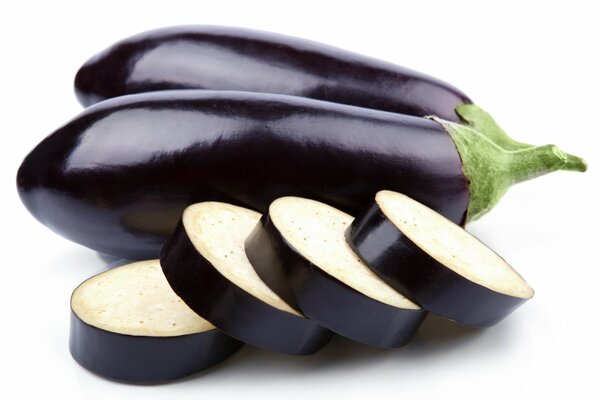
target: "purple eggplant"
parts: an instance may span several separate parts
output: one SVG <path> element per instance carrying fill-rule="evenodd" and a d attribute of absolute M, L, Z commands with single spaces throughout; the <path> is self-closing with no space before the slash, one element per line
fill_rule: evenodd
<path fill-rule="evenodd" d="M 156 257 L 187 205 L 204 201 L 225 202 L 264 212 L 272 201 L 283 196 L 307 197 L 324 202 L 352 214 L 369 204 L 377 191 L 387 189 L 402 192 L 460 224 L 479 217 L 493 207 L 511 184 L 557 170 L 586 170 L 583 160 L 565 153 L 550 145 L 507 152 L 471 126 L 291 96 L 244 92 L 182 90 L 147 93 L 111 99 L 89 108 L 47 137 L 25 158 L 18 172 L 17 185 L 22 202 L 38 220 L 66 238 L 101 252 L 132 259 Z"/>
<path fill-rule="evenodd" d="M 148 260 L 118 267 L 93 276 L 76 288 L 71 297 L 71 324 L 69 346 L 72 357 L 83 367 L 98 375 L 115 380 L 137 383 L 155 383 L 182 378 L 207 369 L 227 359 L 241 347 L 242 343 L 220 331 L 214 326 L 194 313 L 171 289 L 162 272 L 159 260 Z"/>
<path fill-rule="evenodd" d="M 430 209 L 402 194 L 388 191 L 377 192 L 373 203 L 359 214 L 346 231 L 347 242 L 366 265 L 389 285 L 428 311 L 470 327 L 489 327 L 499 322 L 520 306 L 533 297 L 534 291 L 521 276 L 503 259 L 484 244 L 460 227 Z"/>
<path fill-rule="evenodd" d="M 75 92 L 81 104 L 88 106 L 102 100 L 127 94 L 169 89 L 193 89 L 236 90 L 293 95 L 417 116 L 436 115 L 447 120 L 459 122 L 454 108 L 464 103 L 471 103 L 470 99 L 458 89 L 436 78 L 390 63 L 315 42 L 277 34 L 232 27 L 204 26 L 180 26 L 160 29 L 142 33 L 119 42 L 93 57 L 80 68 L 75 78 Z"/>
<path fill-rule="evenodd" d="M 382 348 L 391 348 L 405 345 L 410 341 L 427 314 L 423 309 L 386 284 L 364 264 L 345 241 L 345 231 L 353 221 L 352 217 L 328 205 L 312 200 L 295 197 L 285 197 L 275 200 L 245 240 L 245 251 L 247 258 L 262 281 L 289 304 L 298 307 L 308 318 L 340 335 L 365 344 Z"/>

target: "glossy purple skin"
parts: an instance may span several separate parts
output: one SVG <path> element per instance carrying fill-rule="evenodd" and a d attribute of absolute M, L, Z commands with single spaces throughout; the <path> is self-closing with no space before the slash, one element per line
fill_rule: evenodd
<path fill-rule="evenodd" d="M 142 33 L 117 43 L 87 61 L 76 74 L 75 90 L 80 103 L 87 106 L 105 99 L 127 94 L 169 89 L 194 89 L 235 90 L 293 95 L 418 116 L 434 115 L 450 121 L 460 122 L 454 111 L 457 105 L 472 102 L 467 96 L 456 88 L 433 77 L 390 63 L 315 42 L 276 34 L 239 28 L 211 26 L 182 26 L 160 29 Z"/>
<path fill-rule="evenodd" d="M 376 192 L 383 189 L 400 191 L 431 207 L 457 223 L 463 223 L 470 195 L 459 155 L 451 138 L 440 124 L 427 119 L 295 97 L 259 93 L 185 90 L 132 95 L 106 101 L 88 109 L 46 138 L 25 158 L 18 172 L 17 185 L 22 202 L 38 220 L 64 237 L 101 252 L 129 259 L 156 258 L 187 205 L 203 201 L 222 201 L 264 212 L 274 199 L 287 195 L 311 198 L 330 204 L 352 214 L 371 202 Z"/>
<path fill-rule="evenodd" d="M 104 330 L 85 323 L 72 311 L 71 320 L 69 346 L 72 357 L 82 366 L 92 372 L 106 378 L 133 383 L 155 383 L 179 379 L 209 368 L 223 361 L 235 353 L 243 344 L 216 329 L 198 333 L 178 336 L 164 337 L 136 336 L 117 333 Z"/>
<path fill-rule="evenodd" d="M 312 320 L 276 308 L 255 297 L 233 283 L 218 272 L 204 256 L 198 252 L 189 238 L 182 223 L 179 223 L 175 231 L 163 249 L 160 259 L 163 272 L 171 288 L 192 310 L 228 335 L 248 344 L 267 350 L 294 355 L 308 355 L 317 352 L 329 342 L 333 334 Z"/>
<path fill-rule="evenodd" d="M 347 241 L 352 248 L 369 267 L 388 284 L 428 311 L 467 326 L 479 328 L 495 325 L 528 300 L 510 296 L 492 290 L 471 281 L 440 263 L 413 242 L 386 217 L 375 201 L 357 216 L 346 232 Z"/>

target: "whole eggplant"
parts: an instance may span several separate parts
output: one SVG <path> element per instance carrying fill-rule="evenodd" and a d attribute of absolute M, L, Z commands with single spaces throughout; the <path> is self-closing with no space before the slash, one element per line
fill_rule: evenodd
<path fill-rule="evenodd" d="M 458 105 L 471 102 L 467 96 L 455 87 L 435 78 L 397 65 L 315 42 L 277 34 L 240 28 L 212 26 L 179 26 L 145 32 L 119 42 L 93 57 L 80 68 L 75 79 L 75 92 L 82 105 L 87 106 L 105 99 L 127 94 L 169 89 L 194 89 L 239 90 L 293 95 L 418 116 L 434 115 L 447 120 L 459 122 L 455 109 Z"/>
<path fill-rule="evenodd" d="M 464 223 L 470 209 L 486 212 L 506 189 L 502 180 L 490 178 L 486 171 L 496 171 L 494 159 L 487 154 L 498 147 L 471 128 L 457 124 L 297 97 L 262 93 L 184 90 L 147 93 L 112 99 L 91 107 L 46 138 L 25 158 L 18 172 L 17 185 L 22 202 L 36 218 L 56 232 L 73 241 L 101 252 L 132 259 L 156 257 L 181 215 L 183 209 L 190 204 L 208 200 L 226 202 L 264 212 L 274 199 L 287 195 L 312 198 L 332 205 L 350 213 L 356 212 L 369 203 L 377 191 L 384 189 L 399 191 L 421 202 L 457 223 Z M 479 182 L 497 181 L 495 196 L 487 198 L 489 187 Z M 577 160 L 553 169 L 583 169 Z M 529 168 L 525 178 L 550 171 L 545 164 L 543 170 Z M 482 176 L 478 171 L 483 161 L 489 163 Z M 530 160 L 536 155 L 534 151 L 522 159 Z M 460 131 L 469 139 L 465 146 Z"/>

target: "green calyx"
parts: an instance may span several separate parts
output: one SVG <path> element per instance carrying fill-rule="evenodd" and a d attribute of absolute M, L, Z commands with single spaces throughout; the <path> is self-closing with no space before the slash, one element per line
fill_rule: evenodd
<path fill-rule="evenodd" d="M 509 137 L 485 111 L 473 104 L 461 104 L 456 109 L 457 114 L 464 120 L 466 124 L 459 124 L 440 119 L 434 116 L 427 117 L 441 124 L 451 136 L 461 158 L 463 171 L 469 183 L 470 196 L 467 212 L 467 222 L 478 219 L 495 206 L 511 185 L 559 170 L 579 171 L 584 172 L 588 167 L 583 159 L 564 152 L 554 145 L 535 146 L 518 142 Z"/>

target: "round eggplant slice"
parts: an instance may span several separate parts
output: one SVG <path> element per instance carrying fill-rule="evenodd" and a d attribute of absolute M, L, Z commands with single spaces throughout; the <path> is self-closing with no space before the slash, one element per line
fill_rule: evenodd
<path fill-rule="evenodd" d="M 402 194 L 390 191 L 381 191 L 376 194 L 374 203 L 355 219 L 347 232 L 347 241 L 366 264 L 370 266 L 382 279 L 430 312 L 472 327 L 487 327 L 496 324 L 515 309 L 533 296 L 533 290 L 517 272 L 503 259 L 480 241 L 460 227 L 424 205 Z"/>
<path fill-rule="evenodd" d="M 351 216 L 323 203 L 298 197 L 283 197 L 274 201 L 246 241 L 246 253 L 259 275 L 273 290 L 292 304 L 296 305 L 306 316 L 340 335 L 365 344 L 378 347 L 398 347 L 407 343 L 412 337 L 426 314 L 421 308 L 390 287 L 364 264 L 346 243 L 343 233 L 353 220 Z"/>
<path fill-rule="evenodd" d="M 70 351 L 74 359 L 85 368 L 101 376 L 116 380 L 141 383 L 150 383 L 178 379 L 211 367 L 227 358 L 239 349 L 242 343 L 226 335 L 196 314 L 176 296 L 169 286 L 162 272 L 158 259 L 129 264 L 107 271 L 90 278 L 77 287 L 71 296 L 71 308 Z"/>
<path fill-rule="evenodd" d="M 227 334 L 253 346 L 277 352 L 298 355 L 312 354 L 320 349 L 330 340 L 332 333 L 303 315 L 284 301 L 261 280 L 247 258 L 244 248 L 244 241 L 260 219 L 259 213 L 240 207 L 218 202 L 205 202 L 191 205 L 184 211 L 182 219 L 163 250 L 161 257 L 161 264 L 165 275 L 172 288 L 190 308 Z"/>

